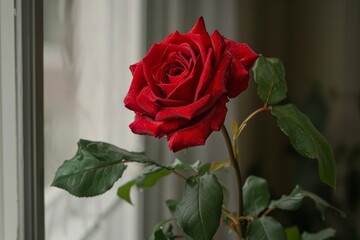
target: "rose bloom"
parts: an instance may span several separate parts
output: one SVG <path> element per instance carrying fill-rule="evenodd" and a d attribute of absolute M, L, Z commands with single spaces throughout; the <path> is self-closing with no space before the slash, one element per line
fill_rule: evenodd
<path fill-rule="evenodd" d="M 136 113 L 134 122 L 130 124 L 131 132 L 159 137 L 167 136 L 168 147 L 175 152 L 185 148 L 204 144 L 209 135 L 214 131 L 219 131 L 223 125 L 227 111 L 226 103 L 232 98 L 236 97 L 248 87 L 249 71 L 258 56 L 247 44 L 235 42 L 225 38 L 216 30 L 209 36 L 201 16 L 194 27 L 187 34 L 181 34 L 177 31 L 171 34 L 162 41 L 153 45 L 143 59 L 139 62 L 130 66 L 133 78 L 130 88 L 124 100 L 125 106 Z"/>

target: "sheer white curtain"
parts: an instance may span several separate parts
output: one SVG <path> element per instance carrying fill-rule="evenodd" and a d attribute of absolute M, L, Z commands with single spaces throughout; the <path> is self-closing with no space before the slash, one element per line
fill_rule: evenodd
<path fill-rule="evenodd" d="M 138 218 L 141 210 L 141 201 L 134 192 L 134 203 L 139 207 L 135 208 L 117 198 L 116 193 L 116 187 L 121 183 L 115 183 L 115 187 L 107 193 L 99 197 L 82 199 L 76 198 L 61 190 L 49 187 L 56 169 L 64 160 L 72 157 L 76 151 L 76 144 L 79 138 L 109 142 L 127 149 L 140 152 L 143 148 L 142 140 L 129 132 L 128 125 L 133 120 L 133 114 L 124 108 L 122 102 L 131 81 L 131 75 L 128 69 L 129 65 L 137 61 L 143 53 L 144 40 L 143 36 L 144 20 L 143 16 L 144 2 L 140 0 L 114 1 L 108 0 L 56 1 L 44 1 L 45 5 L 44 88 L 45 136 L 45 195 L 46 239 L 51 240 L 62 239 L 140 239 L 141 229 Z M 133 167 L 128 170 L 120 181 L 129 180 L 140 169 Z"/>

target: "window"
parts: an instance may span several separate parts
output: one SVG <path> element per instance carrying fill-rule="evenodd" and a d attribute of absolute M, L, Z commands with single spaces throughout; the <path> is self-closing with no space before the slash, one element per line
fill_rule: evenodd
<path fill-rule="evenodd" d="M 19 202 L 19 185 L 21 180 L 17 177 L 21 162 L 19 144 L 20 140 L 19 131 L 20 122 L 18 122 L 18 117 L 21 101 L 19 94 L 19 89 L 18 80 L 16 76 L 16 52 L 17 42 L 15 36 L 16 28 L 16 24 L 14 20 L 14 6 L 13 1 L 0 1 L 0 92 L 0 239 L 16 239 L 20 219 Z"/>
<path fill-rule="evenodd" d="M 44 2 L 44 114 L 45 186 L 45 234 L 47 240 L 66 239 L 120 239 L 140 239 L 139 222 L 141 201 L 134 192 L 135 208 L 117 198 L 115 187 L 104 195 L 94 198 L 80 199 L 70 195 L 65 191 L 49 187 L 56 170 L 64 160 L 72 157 L 76 151 L 76 142 L 80 138 L 105 141 L 135 151 L 143 148 L 140 138 L 132 135 L 127 126 L 132 121 L 133 113 L 125 110 L 122 102 L 130 83 L 131 77 L 128 66 L 138 60 L 142 54 L 143 44 L 142 37 L 144 21 L 142 17 L 143 5 L 140 0 L 116 1 L 62 1 L 53 0 Z M 120 181 L 127 181 L 140 169 L 134 167 L 127 171 Z"/>

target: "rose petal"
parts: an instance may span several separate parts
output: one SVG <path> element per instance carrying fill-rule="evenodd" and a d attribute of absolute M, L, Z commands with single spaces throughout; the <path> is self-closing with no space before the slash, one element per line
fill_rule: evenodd
<path fill-rule="evenodd" d="M 183 100 L 169 99 L 164 98 L 164 99 L 159 98 L 158 97 L 156 101 L 160 104 L 166 107 L 174 107 L 183 106 L 188 104 L 188 102 Z"/>
<path fill-rule="evenodd" d="M 176 86 L 173 90 L 167 97 L 167 99 L 183 100 L 189 103 L 193 102 L 194 97 L 194 93 L 196 89 L 197 81 L 197 79 L 193 77 L 189 76 L 188 78 L 184 79 L 180 82 L 183 82 L 180 84 L 176 84 Z"/>
<path fill-rule="evenodd" d="M 162 108 L 163 107 L 156 102 L 157 97 L 152 93 L 150 88 L 147 86 L 141 91 L 136 100 L 138 104 L 138 106 L 143 110 L 139 112 L 145 113 L 150 116 L 153 117 L 155 117 L 158 111 L 159 112 Z"/>
<path fill-rule="evenodd" d="M 219 63 L 221 59 L 222 55 L 225 50 L 226 46 L 224 39 L 224 38 L 216 29 L 211 36 L 210 36 L 212 44 L 214 51 L 216 62 L 216 66 L 220 64 Z"/>
<path fill-rule="evenodd" d="M 132 65 L 131 67 L 133 72 L 133 79 L 127 94 L 124 99 L 124 101 L 125 107 L 131 110 L 136 111 L 142 111 L 142 110 L 138 105 L 136 100 L 138 96 L 144 87 L 145 88 L 147 85 L 147 83 L 143 73 L 143 66 L 142 62 L 140 62 L 136 64 L 136 66 Z"/>
<path fill-rule="evenodd" d="M 166 46 L 169 44 L 179 45 L 184 44 L 188 44 L 192 50 L 196 52 L 196 56 L 199 52 L 199 50 L 197 45 L 192 41 L 191 36 L 188 35 L 190 34 L 181 34 L 177 31 L 176 30 L 173 34 L 169 35 L 167 39 L 160 43 Z"/>
<path fill-rule="evenodd" d="M 190 32 L 198 34 L 205 33 L 207 33 L 204 21 L 204 19 L 201 15 L 201 17 L 199 17 L 197 21 L 193 27 L 190 31 Z"/>
<path fill-rule="evenodd" d="M 206 29 L 203 17 L 200 17 L 194 26 L 190 31 L 190 32 L 184 35 L 188 35 L 191 39 L 191 40 L 195 42 L 199 49 L 203 63 L 206 61 L 207 54 L 207 50 L 211 47 L 211 40 L 209 35 Z"/>
<path fill-rule="evenodd" d="M 172 90 L 168 95 L 167 98 L 169 99 L 173 99 L 184 100 L 189 102 L 193 102 L 194 100 L 194 95 L 197 88 L 198 83 L 200 75 L 202 74 L 202 69 L 203 67 L 201 61 L 197 60 L 194 66 L 190 68 L 192 69 L 187 69 L 190 73 L 189 75 L 185 77 L 181 76 L 182 79 L 178 81 L 174 88 Z"/>
<path fill-rule="evenodd" d="M 167 57 L 168 59 L 168 55 L 175 52 L 178 53 L 180 53 L 186 57 L 196 59 L 196 56 L 193 50 L 188 43 L 182 43 L 180 44 L 169 44 L 166 49 L 161 59 L 161 62 L 164 62 Z"/>
<path fill-rule="evenodd" d="M 176 152 L 185 148 L 201 145 L 204 145 L 206 141 L 210 134 L 214 131 L 220 131 L 221 127 L 224 122 L 227 111 L 226 104 L 228 100 L 225 96 L 218 100 L 217 104 L 213 106 L 210 110 L 203 118 L 199 119 L 196 123 L 192 124 L 187 127 L 180 130 L 176 131 L 168 136 L 168 146 L 172 151 Z"/>
<path fill-rule="evenodd" d="M 184 78 L 189 75 L 189 70 L 191 71 L 192 62 L 190 59 L 190 62 L 186 62 L 186 60 L 181 58 L 181 56 L 170 56 L 169 57 L 166 61 L 167 62 L 162 63 L 160 67 L 158 67 L 158 65 L 153 68 L 152 72 L 157 85 L 161 87 L 160 85 L 165 84 L 172 83 L 176 83 L 178 79 Z M 179 75 L 173 75 L 176 68 L 180 73 Z M 176 53 L 172 54 L 176 55 Z"/>
<path fill-rule="evenodd" d="M 174 107 L 183 106 L 188 104 L 188 102 L 183 100 L 178 100 L 172 99 L 160 98 L 156 96 L 152 93 L 150 95 L 150 93 L 147 95 L 143 94 L 144 97 L 139 100 L 138 98 L 137 100 L 138 102 L 149 101 L 153 102 L 150 104 L 153 104 L 158 103 L 156 104 L 164 107 Z M 150 89 L 149 87 L 145 87 L 143 91 L 150 91 Z M 139 108 L 141 109 L 137 112 L 143 112 L 144 110 L 143 108 Z M 140 104 L 137 105 L 141 105 L 141 102 Z M 156 105 L 155 107 L 157 107 Z"/>
<path fill-rule="evenodd" d="M 227 92 L 227 82 L 229 79 L 230 58 L 226 55 L 225 55 L 219 65 L 216 74 L 210 78 L 205 78 L 207 82 L 199 84 L 196 94 L 196 96 L 195 100 L 200 97 L 204 95 L 211 94 L 215 102 L 221 95 L 222 95 Z"/>
<path fill-rule="evenodd" d="M 152 73 L 152 67 L 158 65 L 162 55 L 165 51 L 166 47 L 160 44 L 154 44 L 150 49 L 149 51 L 143 59 L 143 69 L 145 78 L 149 86 L 154 94 L 158 96 L 162 96 L 162 92 L 160 88 L 155 84 L 155 77 Z"/>
<path fill-rule="evenodd" d="M 148 116 L 137 113 L 134 120 L 129 126 L 133 133 L 137 134 L 154 136 L 155 137 L 159 137 L 159 138 L 185 125 L 188 121 L 185 119 L 179 119 L 172 121 L 156 121 Z"/>
<path fill-rule="evenodd" d="M 195 35 L 194 33 L 191 37 L 192 41 L 197 45 L 200 51 L 200 55 L 203 63 L 206 61 L 207 53 L 208 50 L 211 46 L 211 41 L 209 35 L 203 36 L 205 35 Z"/>
<path fill-rule="evenodd" d="M 130 67 L 129 68 L 132 74 L 133 76 L 137 67 L 141 62 L 140 60 L 140 62 L 130 65 Z"/>
<path fill-rule="evenodd" d="M 212 48 L 210 49 L 208 53 L 207 58 L 205 62 L 204 66 L 202 70 L 198 85 L 196 88 L 195 96 L 194 97 L 194 101 L 195 101 L 202 97 L 202 95 L 208 87 L 212 81 L 213 80 L 213 76 L 214 68 L 213 70 L 214 64 L 213 57 L 214 57 Z"/>
<path fill-rule="evenodd" d="M 136 134 L 147 135 L 155 136 L 156 137 L 160 137 L 164 136 L 164 133 L 160 133 L 159 129 L 159 122 L 157 122 L 153 120 L 149 117 L 148 116 L 137 113 L 134 120 L 129 126 L 132 132 Z"/>
<path fill-rule="evenodd" d="M 207 95 L 195 102 L 185 106 L 164 108 L 160 111 L 158 113 L 155 118 L 158 121 L 169 120 L 176 118 L 184 118 L 190 120 L 201 114 L 206 111 L 211 107 L 212 107 L 211 102 L 211 95 Z"/>
<path fill-rule="evenodd" d="M 231 40 L 225 39 L 226 45 L 226 54 L 232 58 L 230 75 L 227 87 L 228 91 L 228 96 L 231 98 L 235 97 L 247 88 L 249 79 L 249 74 L 248 72 L 251 67 L 255 61 L 258 57 L 258 55 L 250 49 L 248 45 L 243 43 L 238 43 Z"/>
<path fill-rule="evenodd" d="M 163 84 L 159 84 L 159 87 L 163 90 L 166 95 L 166 96 L 170 94 L 178 85 L 177 83 L 165 83 Z"/>
<path fill-rule="evenodd" d="M 248 87 L 249 75 L 248 71 L 246 70 L 240 61 L 236 59 L 232 59 L 230 74 L 229 81 L 227 82 L 228 96 L 229 98 L 233 98 L 237 96 L 242 92 Z"/>
<path fill-rule="evenodd" d="M 248 71 L 250 69 L 255 61 L 258 57 L 258 53 L 257 55 L 247 44 L 243 43 L 238 43 L 228 39 L 225 39 L 226 47 L 226 52 L 228 53 L 234 58 L 240 61 L 243 65 Z"/>

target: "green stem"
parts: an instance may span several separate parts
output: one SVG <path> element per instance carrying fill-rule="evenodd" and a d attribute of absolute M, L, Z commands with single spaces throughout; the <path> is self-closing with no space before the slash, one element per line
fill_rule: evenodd
<path fill-rule="evenodd" d="M 221 129 L 221 131 L 225 141 L 229 157 L 230 163 L 234 166 L 236 177 L 238 189 L 238 199 L 239 199 L 238 203 L 238 207 L 239 217 L 243 216 L 243 199 L 242 182 L 242 178 L 240 169 L 239 164 L 234 154 L 234 150 L 230 139 L 229 134 L 224 124 Z M 242 223 L 240 221 L 240 226 L 239 230 L 241 238 L 245 239 L 245 233 L 244 228 Z"/>
<path fill-rule="evenodd" d="M 260 216 L 262 217 L 267 216 L 271 213 L 272 213 L 273 210 L 275 210 L 275 208 L 269 208 Z"/>
<path fill-rule="evenodd" d="M 236 142 L 237 139 L 250 120 L 259 113 L 264 111 L 271 110 L 273 107 L 265 105 L 258 109 L 249 115 L 242 123 L 238 128 L 237 135 L 233 137 L 232 142 L 228 132 L 225 126 L 222 126 L 221 131 L 225 141 L 229 157 L 230 162 L 234 167 L 237 181 L 238 191 L 238 200 L 239 198 L 238 205 L 239 219 L 242 219 L 244 216 L 243 202 L 242 179 L 237 153 Z M 239 230 L 240 239 L 246 239 L 246 229 L 247 221 L 241 220 Z"/>
<path fill-rule="evenodd" d="M 186 181 L 188 179 L 186 177 L 174 169 L 174 170 L 171 171 L 177 176 L 181 178 Z"/>
<path fill-rule="evenodd" d="M 251 119 L 256 115 L 264 111 L 271 110 L 272 108 L 273 107 L 269 106 L 264 105 L 264 106 L 258 109 L 252 113 L 243 121 L 239 127 L 238 132 L 234 139 L 234 141 L 240 136 L 243 130 Z"/>

